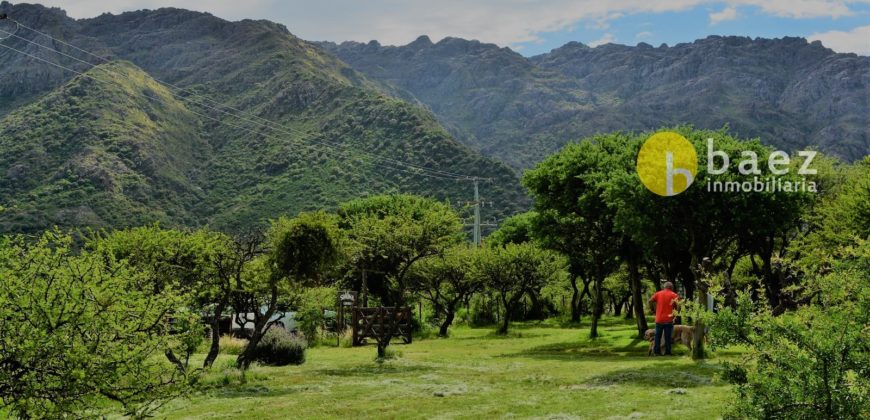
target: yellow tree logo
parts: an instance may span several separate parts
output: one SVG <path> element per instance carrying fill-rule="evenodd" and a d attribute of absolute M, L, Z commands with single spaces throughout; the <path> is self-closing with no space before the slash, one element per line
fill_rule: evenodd
<path fill-rule="evenodd" d="M 683 136 L 674 132 L 659 132 L 648 138 L 642 146 L 637 156 L 637 171 L 643 184 L 652 192 L 661 196 L 672 196 L 683 192 L 692 184 L 697 173 L 697 154 L 692 144 Z"/>

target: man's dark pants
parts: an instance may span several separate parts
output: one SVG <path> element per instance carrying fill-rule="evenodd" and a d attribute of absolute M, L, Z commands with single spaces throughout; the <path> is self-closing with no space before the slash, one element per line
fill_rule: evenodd
<path fill-rule="evenodd" d="M 662 336 L 664 333 L 665 349 L 665 355 L 671 355 L 673 331 L 674 327 L 673 323 L 655 323 L 654 354 L 657 355 L 661 354 L 660 349 L 660 345 Z"/>

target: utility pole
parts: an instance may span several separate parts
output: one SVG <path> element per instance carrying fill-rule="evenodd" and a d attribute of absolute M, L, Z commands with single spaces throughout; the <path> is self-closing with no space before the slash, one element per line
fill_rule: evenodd
<path fill-rule="evenodd" d="M 473 177 L 474 187 L 474 218 L 473 239 L 475 246 L 481 246 L 480 213 L 480 208 L 481 204 L 479 196 L 479 181 L 477 177 Z"/>
<path fill-rule="evenodd" d="M 466 227 L 471 226 L 473 229 L 473 241 L 474 245 L 479 247 L 481 244 L 482 231 L 481 230 L 482 227 L 497 227 L 498 225 L 493 222 L 483 223 L 481 220 L 481 208 L 484 203 L 480 197 L 479 188 L 480 178 L 476 177 L 468 177 L 463 180 L 473 181 L 474 191 L 474 200 L 466 203 L 466 205 L 471 204 L 474 208 L 474 219 L 472 225 L 465 225 Z"/>

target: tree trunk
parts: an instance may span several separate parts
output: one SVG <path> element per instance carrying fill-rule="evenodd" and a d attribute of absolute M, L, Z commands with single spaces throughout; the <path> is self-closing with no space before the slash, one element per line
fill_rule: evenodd
<path fill-rule="evenodd" d="M 696 282 L 695 263 L 691 262 L 689 267 L 685 267 L 681 270 L 682 274 L 682 284 L 684 288 L 685 292 L 686 298 L 691 300 L 695 298 Z M 693 256 L 692 261 L 697 260 Z"/>
<path fill-rule="evenodd" d="M 766 249 L 758 255 L 762 262 L 761 273 L 765 288 L 765 293 L 771 308 L 777 307 L 780 303 L 780 297 L 782 286 L 778 275 L 774 271 L 772 265 L 772 249 Z"/>
<path fill-rule="evenodd" d="M 439 336 L 443 337 L 447 337 L 448 333 L 448 328 L 452 323 L 455 317 L 455 313 L 452 307 L 449 307 L 445 310 L 446 312 L 445 320 L 441 323 L 439 332 Z"/>
<path fill-rule="evenodd" d="M 220 320 L 225 307 L 225 302 L 221 301 L 216 307 L 211 324 L 211 345 L 208 353 L 203 363 L 203 367 L 206 368 L 211 367 L 219 354 L 220 330 Z"/>
<path fill-rule="evenodd" d="M 571 322 L 576 323 L 580 321 L 580 292 L 577 286 L 577 276 L 572 275 L 571 280 L 572 291 L 571 308 Z"/>
<path fill-rule="evenodd" d="M 502 320 L 502 324 L 499 328 L 497 332 L 498 334 L 503 335 L 507 334 L 509 326 L 511 309 L 512 309 L 512 305 L 509 305 L 506 298 L 502 297 L 502 301 L 504 308 L 504 316 Z"/>
<path fill-rule="evenodd" d="M 630 293 L 626 293 L 620 300 L 619 305 L 619 314 L 621 314 L 623 309 L 624 308 L 626 312 L 625 318 L 627 319 L 631 319 L 630 307 L 629 302 L 630 297 Z"/>
<path fill-rule="evenodd" d="M 597 275 L 595 279 L 595 286 L 593 304 L 592 323 L 590 333 L 590 337 L 594 339 L 599 336 L 598 329 L 598 323 L 603 313 L 604 308 L 603 289 L 603 283 L 604 279 L 602 275 Z"/>
<path fill-rule="evenodd" d="M 643 306 L 643 299 L 641 287 L 641 280 L 637 262 L 634 258 L 629 258 L 629 278 L 630 284 L 632 305 L 635 317 L 637 323 L 638 337 L 643 338 L 645 331 L 649 328 L 647 322 Z"/>
<path fill-rule="evenodd" d="M 244 370 L 248 368 L 253 361 L 255 354 L 256 348 L 266 331 L 269 321 L 275 312 L 277 307 L 278 288 L 273 284 L 268 308 L 264 315 L 255 324 L 254 329 L 247 345 L 242 353 L 237 357 L 236 364 L 237 368 Z M 259 308 L 254 308 L 254 310 L 259 310 Z"/>
<path fill-rule="evenodd" d="M 618 317 L 621 316 L 622 312 L 622 306 L 624 302 L 625 301 L 617 301 L 616 297 L 614 296 L 612 292 L 609 294 L 613 303 L 613 312 L 614 316 Z"/>
<path fill-rule="evenodd" d="M 736 254 L 736 255 L 732 257 L 731 261 L 724 275 L 725 289 L 725 302 L 724 302 L 727 307 L 735 308 L 737 305 L 736 296 L 736 292 L 733 287 L 732 278 L 735 267 L 740 258 L 740 254 Z"/>
<path fill-rule="evenodd" d="M 583 280 L 584 286 L 583 290 L 581 291 L 580 296 L 578 300 L 578 311 L 581 315 L 584 313 L 583 300 L 585 297 L 590 296 L 589 286 L 592 280 Z"/>
<path fill-rule="evenodd" d="M 662 286 L 661 285 L 661 275 L 659 271 L 655 266 L 655 263 L 649 260 L 646 265 L 646 270 L 647 268 L 648 275 L 651 279 L 656 292 L 660 291 Z"/>
<path fill-rule="evenodd" d="M 700 317 L 696 317 L 694 324 L 694 329 L 692 355 L 692 360 L 701 360 L 705 358 L 704 339 L 704 331 L 705 327 Z M 700 259 L 695 255 L 693 255 L 691 265 L 694 283 L 698 286 L 696 301 L 701 308 L 706 308 L 707 300 L 706 296 L 707 288 L 705 283 L 701 277 L 701 271 L 699 267 Z"/>

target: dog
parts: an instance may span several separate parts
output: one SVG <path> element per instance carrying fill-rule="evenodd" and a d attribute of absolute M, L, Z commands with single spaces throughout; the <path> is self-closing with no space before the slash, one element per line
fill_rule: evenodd
<path fill-rule="evenodd" d="M 681 343 L 687 346 L 690 352 L 692 349 L 692 345 L 694 337 L 694 326 L 680 325 L 674 325 L 672 337 L 672 344 Z M 649 341 L 648 357 L 652 355 L 654 350 L 655 345 L 654 341 L 655 335 L 655 329 L 647 329 L 644 335 L 644 339 Z"/>

